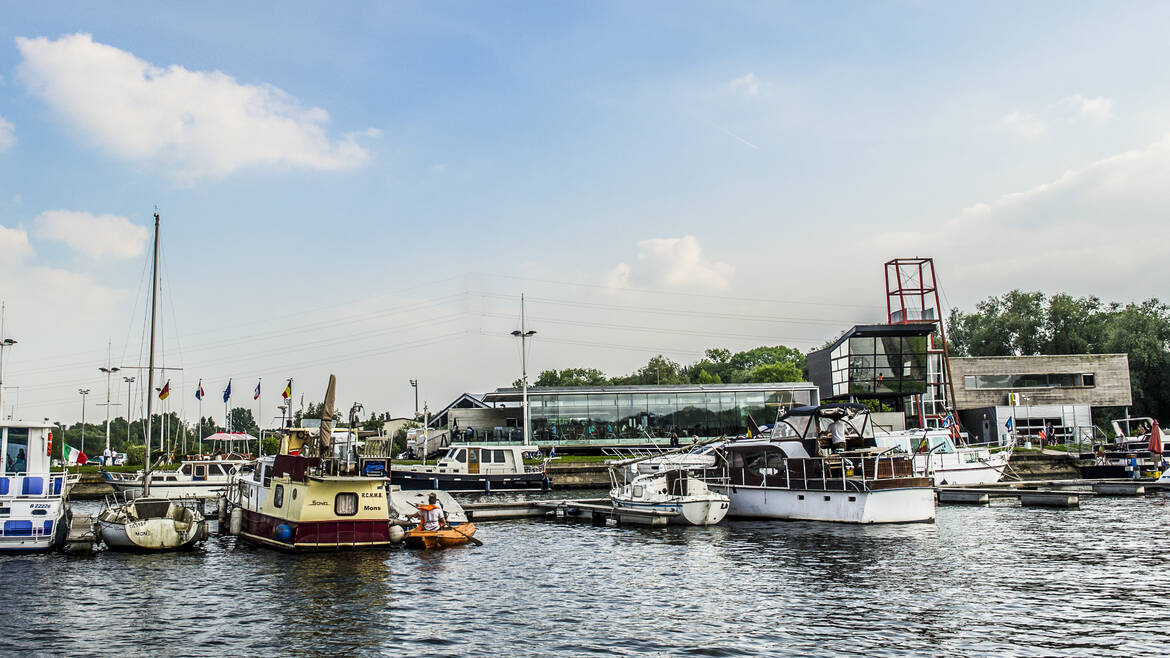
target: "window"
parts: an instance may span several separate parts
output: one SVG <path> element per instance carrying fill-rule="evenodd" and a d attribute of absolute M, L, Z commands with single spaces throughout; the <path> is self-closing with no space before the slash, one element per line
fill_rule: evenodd
<path fill-rule="evenodd" d="M 283 485 L 278 484 L 275 488 L 273 496 L 273 506 L 279 508 L 283 506 L 284 490 Z"/>
<path fill-rule="evenodd" d="M 190 476 L 192 471 L 190 464 L 185 464 L 178 470 L 181 474 L 186 476 Z"/>
<path fill-rule="evenodd" d="M 356 493 L 338 493 L 335 499 L 335 514 L 339 516 L 352 516 L 356 514 L 358 509 L 358 497 Z"/>
<path fill-rule="evenodd" d="M 1081 375 L 1082 381 L 1082 386 L 1087 387 L 1095 387 L 1095 375 L 1090 373 Z"/>
<path fill-rule="evenodd" d="M 964 387 L 968 389 L 1016 389 L 1039 388 L 1072 388 L 1091 387 L 1095 386 L 1095 376 L 1091 373 L 1084 374 L 1064 373 L 1029 373 L 1027 374 L 997 375 L 970 375 L 964 376 Z"/>
<path fill-rule="evenodd" d="M 27 473 L 28 428 L 8 428 L 7 446 L 4 459 L 4 470 L 10 474 Z"/>
<path fill-rule="evenodd" d="M 466 450 L 461 448 L 455 456 L 455 460 L 461 463 L 464 463 L 466 459 Z"/>

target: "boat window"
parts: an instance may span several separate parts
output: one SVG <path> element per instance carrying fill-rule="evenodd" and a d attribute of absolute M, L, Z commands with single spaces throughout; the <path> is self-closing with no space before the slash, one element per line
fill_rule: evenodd
<path fill-rule="evenodd" d="M 194 477 L 201 479 L 205 479 L 207 474 L 206 468 L 205 464 L 195 465 L 195 470 Z"/>
<path fill-rule="evenodd" d="M 495 463 L 500 463 L 502 464 L 507 462 L 507 451 L 501 450 L 492 450 L 492 461 Z"/>
<path fill-rule="evenodd" d="M 271 474 L 272 468 L 266 465 L 265 465 L 262 472 L 263 474 L 263 486 L 268 487 L 271 483 L 272 478 Z"/>
<path fill-rule="evenodd" d="M 9 475 L 27 472 L 28 442 L 28 428 L 8 428 L 8 438 L 4 461 L 4 469 Z"/>
<path fill-rule="evenodd" d="M 209 475 L 212 476 L 223 475 L 223 472 L 221 466 L 216 464 L 211 464 L 213 465 L 209 465 Z"/>
<path fill-rule="evenodd" d="M 338 493 L 335 499 L 335 514 L 339 516 L 351 516 L 357 514 L 358 497 L 356 493 Z"/>
<path fill-rule="evenodd" d="M 466 460 L 466 451 L 461 448 L 455 456 L 455 460 L 463 464 Z"/>
<path fill-rule="evenodd" d="M 283 485 L 278 484 L 275 488 L 273 496 L 273 505 L 278 508 L 283 506 L 284 489 Z"/>
<path fill-rule="evenodd" d="M 180 467 L 179 472 L 183 475 L 190 476 L 192 471 L 190 464 L 185 464 Z"/>

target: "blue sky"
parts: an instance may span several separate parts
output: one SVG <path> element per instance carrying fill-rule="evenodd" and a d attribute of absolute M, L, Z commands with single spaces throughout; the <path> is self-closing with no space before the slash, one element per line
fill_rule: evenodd
<path fill-rule="evenodd" d="M 949 304 L 964 306 L 1014 287 L 1132 299 L 1166 295 L 1166 175 L 1169 171 L 1167 5 L 1044 3 L 594 3 L 435 4 L 427 3 L 120 5 L 57 7 L 4 2 L 0 39 L 0 265 L 11 335 L 22 342 L 6 355 L 4 406 L 28 418 L 79 416 L 78 386 L 105 391 L 95 372 L 111 339 L 116 361 L 139 358 L 145 227 L 156 204 L 165 222 L 167 363 L 182 365 L 184 413 L 194 415 L 189 390 L 201 376 L 207 389 L 237 377 L 237 392 L 268 381 L 264 416 L 272 416 L 279 382 L 291 376 L 315 399 L 329 371 L 339 374 L 342 395 L 399 415 L 411 404 L 410 377 L 429 384 L 422 397 L 439 407 L 460 392 L 504 386 L 517 376 L 518 351 L 506 337 L 517 321 L 519 293 L 528 292 L 539 339 L 532 345 L 532 369 L 592 364 L 622 374 L 660 352 L 685 363 L 708 347 L 783 343 L 809 350 L 854 322 L 881 320 L 881 262 L 897 256 L 934 255 Z"/>

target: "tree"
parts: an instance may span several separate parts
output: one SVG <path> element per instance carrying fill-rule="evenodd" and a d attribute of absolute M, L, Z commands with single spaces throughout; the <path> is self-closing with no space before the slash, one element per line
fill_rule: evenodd
<path fill-rule="evenodd" d="M 743 381 L 747 383 L 802 382 L 803 380 L 801 369 L 791 362 L 782 362 L 780 363 L 773 363 L 757 366 L 747 373 Z"/>
<path fill-rule="evenodd" d="M 259 428 L 253 417 L 251 410 L 243 407 L 237 407 L 230 410 L 230 427 L 233 432 L 242 432 L 257 436 L 259 435 Z"/>
<path fill-rule="evenodd" d="M 696 379 L 696 383 L 703 384 L 718 384 L 723 382 L 718 375 L 712 375 L 708 373 L 706 369 L 699 369 Z"/>
<path fill-rule="evenodd" d="M 646 365 L 641 368 L 635 373 L 626 377 L 614 378 L 612 383 L 616 384 L 639 385 L 682 384 L 688 383 L 688 379 L 681 366 L 676 362 L 662 355 L 658 355 L 651 358 Z"/>
<path fill-rule="evenodd" d="M 543 370 L 531 385 L 536 386 L 601 386 L 609 383 L 609 379 L 605 376 L 603 372 L 595 368 L 568 368 L 561 370 Z M 516 387 L 521 387 L 522 383 L 519 379 L 512 384 Z"/>

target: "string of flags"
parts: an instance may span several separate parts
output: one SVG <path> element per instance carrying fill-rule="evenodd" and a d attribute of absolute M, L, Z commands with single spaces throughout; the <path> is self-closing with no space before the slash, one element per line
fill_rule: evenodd
<path fill-rule="evenodd" d="M 292 378 L 289 378 L 281 393 L 281 397 L 285 400 L 289 399 L 293 396 Z M 167 381 L 164 386 L 158 390 L 158 398 L 164 400 L 170 395 L 171 389 L 170 380 Z M 232 381 L 230 378 L 223 392 L 223 401 L 226 403 L 230 401 L 232 394 Z M 196 399 L 201 401 L 205 396 L 205 392 L 200 379 L 195 390 L 194 395 Z M 261 393 L 261 380 L 258 380 L 253 393 L 253 400 L 259 400 Z"/>

